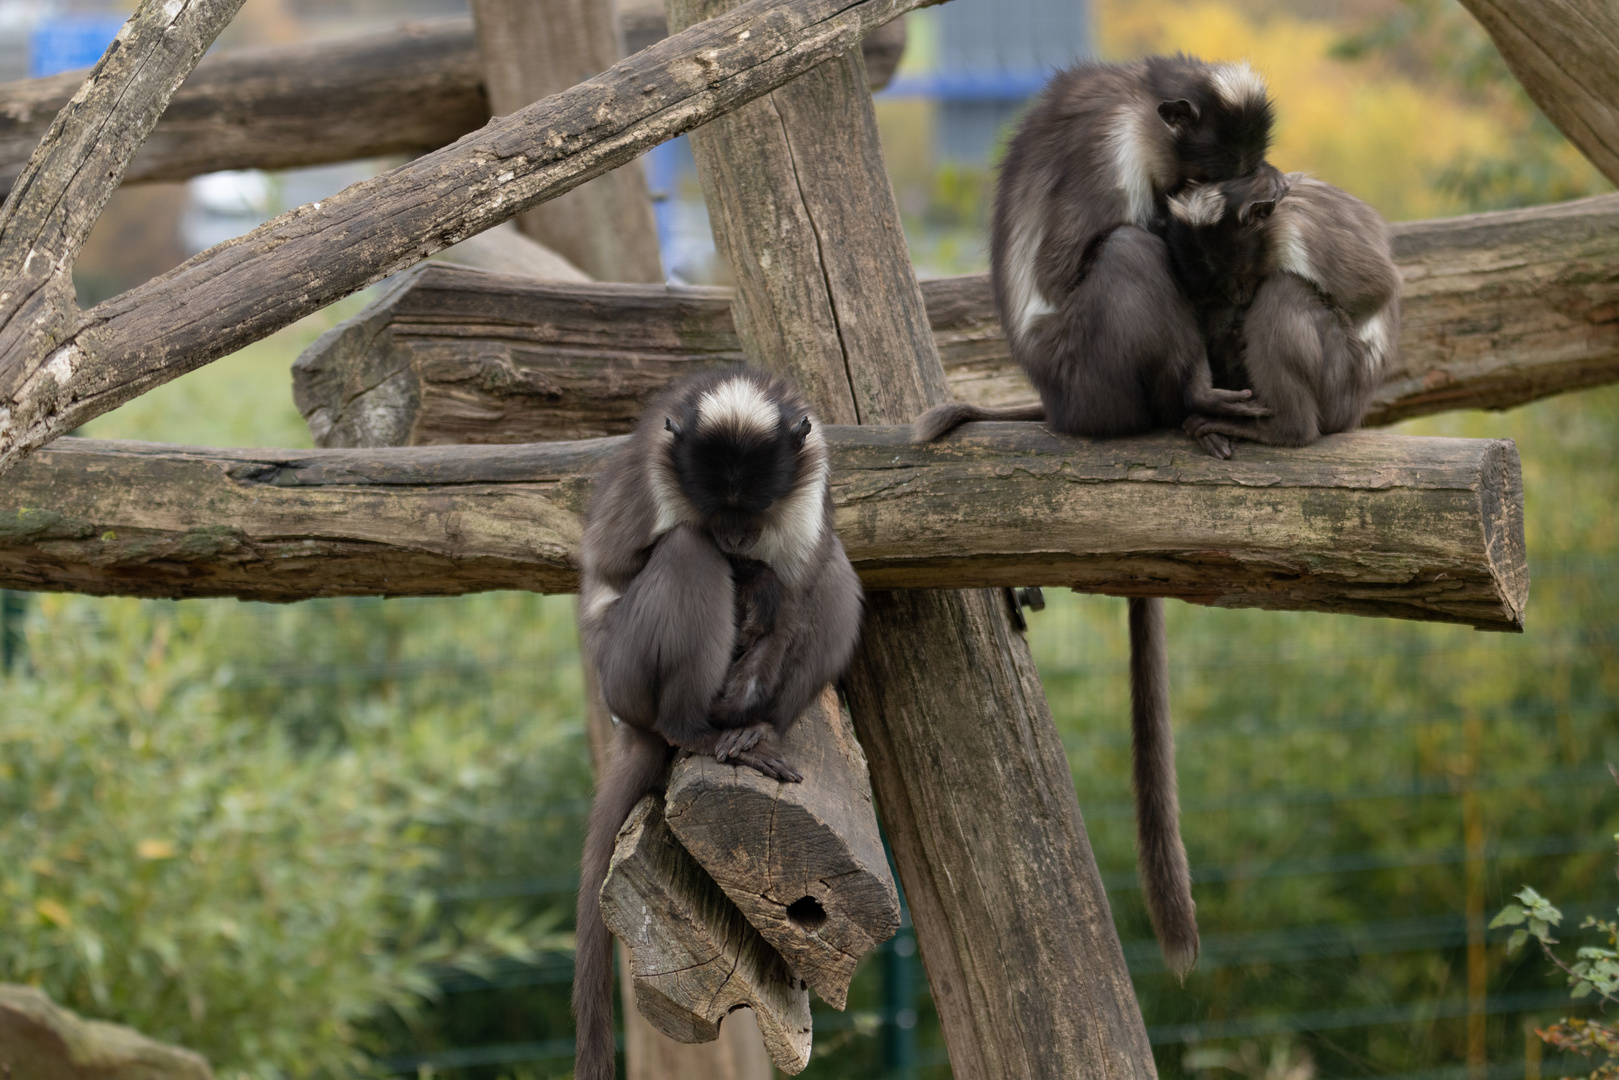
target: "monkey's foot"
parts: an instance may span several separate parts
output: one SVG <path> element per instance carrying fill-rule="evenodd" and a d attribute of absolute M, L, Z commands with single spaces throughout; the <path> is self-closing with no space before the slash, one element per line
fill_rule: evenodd
<path fill-rule="evenodd" d="M 1258 418 L 1270 416 L 1271 410 L 1253 398 L 1252 390 L 1228 390 L 1212 388 L 1200 391 L 1189 404 L 1194 414 L 1206 414 L 1210 416 L 1238 418 Z"/>
<path fill-rule="evenodd" d="M 760 723 L 743 728 L 729 729 L 720 733 L 715 743 L 714 756 L 720 763 L 730 762 L 751 767 L 767 776 L 782 782 L 796 783 L 802 781 L 802 775 L 783 758 L 774 738 L 774 729 L 768 724 Z"/>
<path fill-rule="evenodd" d="M 761 723 L 744 727 L 727 729 L 719 734 L 716 740 L 713 752 L 717 761 L 724 762 L 744 752 L 751 750 L 772 731 L 769 725 Z"/>

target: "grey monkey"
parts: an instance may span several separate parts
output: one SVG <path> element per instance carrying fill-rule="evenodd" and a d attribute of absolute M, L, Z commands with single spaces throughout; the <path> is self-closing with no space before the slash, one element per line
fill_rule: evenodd
<path fill-rule="evenodd" d="M 804 400 L 788 382 L 742 366 L 688 377 L 667 388 L 646 410 L 629 439 L 604 467 L 586 514 L 578 617 L 586 659 L 595 665 L 606 703 L 617 721 L 611 757 L 597 785 L 582 860 L 577 914 L 574 1001 L 578 1030 L 575 1074 L 582 1080 L 612 1080 L 614 1067 L 611 936 L 602 921 L 599 898 L 619 828 L 640 798 L 659 787 L 677 749 L 743 764 L 784 782 L 802 779 L 781 753 L 779 738 L 828 683 L 842 676 L 857 642 L 862 606 L 860 583 L 833 528 L 828 449 Z"/>
<path fill-rule="evenodd" d="M 1358 427 L 1398 347 L 1400 274 L 1393 258 L 1387 225 L 1375 210 L 1339 189 L 1296 172 L 1280 179 L 1284 193 L 1277 198 L 1241 180 L 1200 187 L 1172 198 L 1166 236 L 1177 273 L 1209 334 L 1209 356 L 1217 386 L 1251 389 L 1271 415 L 1251 419 L 1189 414 L 1183 425 L 1195 437 L 1243 438 L 1281 446 L 1304 446 L 1326 435 Z"/>

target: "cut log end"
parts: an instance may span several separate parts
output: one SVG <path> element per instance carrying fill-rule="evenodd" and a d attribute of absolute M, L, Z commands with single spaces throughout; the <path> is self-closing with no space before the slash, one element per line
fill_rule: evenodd
<path fill-rule="evenodd" d="M 796 976 L 679 843 L 665 822 L 662 803 L 653 795 L 639 803 L 620 832 L 607 881 L 602 888 L 602 913 L 607 926 L 629 947 L 638 1008 L 655 1028 L 679 1042 L 704 1042 L 716 1039 L 725 1016 L 741 1008 L 753 1009 L 767 1051 L 777 1067 L 796 1076 L 809 1061 L 812 1035 L 807 984 Z"/>
<path fill-rule="evenodd" d="M 675 764 L 668 790 L 666 815 L 675 834 L 755 927 L 822 999 L 842 1010 L 858 959 L 899 929 L 898 895 L 882 848 L 864 755 L 831 686 L 785 736 L 785 755 L 805 775 L 802 784 L 782 785 L 746 768 L 722 765 L 707 757 L 689 757 Z"/>

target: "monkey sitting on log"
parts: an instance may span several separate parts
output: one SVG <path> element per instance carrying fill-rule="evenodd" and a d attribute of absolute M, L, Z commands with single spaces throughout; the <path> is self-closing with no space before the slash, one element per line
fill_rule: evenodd
<path fill-rule="evenodd" d="M 1301 446 L 1359 425 L 1398 346 L 1400 277 L 1385 222 L 1375 210 L 1339 189 L 1299 173 L 1270 176 L 1262 172 L 1254 177 L 1196 187 L 1171 198 L 1165 236 L 1178 277 L 1200 318 L 1216 386 L 1252 390 L 1271 415 L 1252 419 L 1190 414 L 1184 428 L 1199 439 L 1242 438 L 1282 446 Z"/>
<path fill-rule="evenodd" d="M 597 786 L 582 861 L 577 915 L 574 1002 L 578 1029 L 576 1076 L 583 1080 L 613 1080 L 611 935 L 601 919 L 600 896 L 619 829 L 639 799 L 660 786 L 676 750 L 733 761 L 788 783 L 802 778 L 780 752 L 779 737 L 848 664 L 857 640 L 862 606 L 860 584 L 833 527 L 829 452 L 806 403 L 788 382 L 745 367 L 693 375 L 667 388 L 644 413 L 630 438 L 603 470 L 586 514 L 579 603 L 581 636 L 588 660 L 596 666 L 604 699 L 617 722 L 611 757 Z"/>

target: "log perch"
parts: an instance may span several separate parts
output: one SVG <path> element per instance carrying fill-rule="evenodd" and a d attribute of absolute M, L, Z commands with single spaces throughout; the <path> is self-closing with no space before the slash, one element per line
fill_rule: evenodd
<path fill-rule="evenodd" d="M 1465 623 L 1488 629 L 1520 629 L 1528 590 L 1519 459 L 1510 440 L 1419 438 L 1372 432 L 1341 434 L 1296 451 L 1243 444 L 1229 463 L 1209 458 L 1179 432 L 1113 441 L 1056 437 L 1037 424 L 983 424 L 931 445 L 912 446 L 907 427 L 827 427 L 839 534 L 867 590 L 1049 584 L 1114 595 L 1166 595 L 1208 605 L 1327 611 Z M 566 593 L 576 591 L 579 521 L 594 472 L 620 440 L 510 445 L 296 451 L 232 450 L 62 438 L 0 482 L 0 587 L 155 597 L 229 596 L 278 602 L 336 595 L 448 595 L 507 588 Z"/>
<path fill-rule="evenodd" d="M 629 947 L 638 1010 L 657 1030 L 682 1043 L 708 1042 L 718 1038 L 720 1025 L 728 1014 L 743 1007 L 753 1009 L 766 1048 L 777 1067 L 794 1076 L 808 1064 L 812 1038 L 808 990 L 674 837 L 665 821 L 660 801 L 650 795 L 637 806 L 621 830 L 601 899 L 603 916 L 610 930 Z"/>
<path fill-rule="evenodd" d="M 898 930 L 900 914 L 897 891 L 882 848 L 864 754 L 831 686 L 793 727 L 784 742 L 785 755 L 805 776 L 802 784 L 780 784 L 751 769 L 723 765 L 708 757 L 687 757 L 675 764 L 666 794 L 665 815 L 675 835 L 786 962 L 827 1003 L 842 1010 L 858 959 Z"/>
<path fill-rule="evenodd" d="M 370 424 L 393 424 L 420 444 L 585 438 L 627 432 L 647 396 L 692 367 L 731 364 L 745 355 L 730 313 L 731 291 L 709 288 L 558 285 L 428 266 L 405 276 L 363 313 L 316 342 L 294 367 L 294 395 L 321 446 L 361 445 Z M 1395 248 L 1405 279 L 1400 355 L 1365 420 L 1368 427 L 1458 408 L 1502 409 L 1619 378 L 1619 194 L 1551 206 L 1396 225 Z M 993 308 L 987 275 L 930 280 L 921 284 L 928 318 L 954 397 L 985 406 L 1036 401 L 1026 379 L 1010 360 Z"/>

